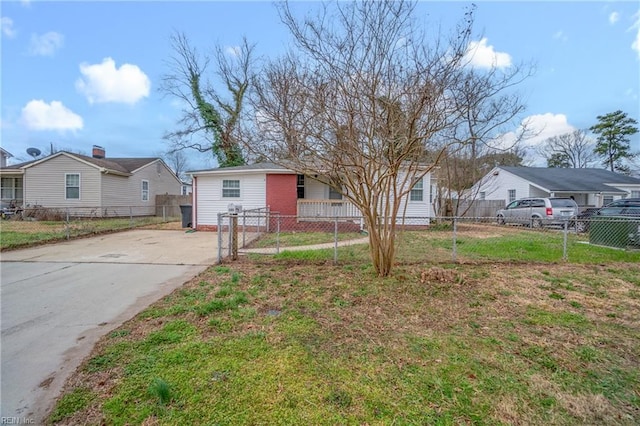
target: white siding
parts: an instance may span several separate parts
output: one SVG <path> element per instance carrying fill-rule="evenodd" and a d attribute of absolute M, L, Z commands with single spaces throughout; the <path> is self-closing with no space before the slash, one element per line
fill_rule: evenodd
<path fill-rule="evenodd" d="M 64 155 L 60 155 L 35 165 L 26 169 L 24 174 L 25 190 L 25 204 L 56 208 L 68 207 L 85 208 L 95 208 L 101 206 L 101 196 L 100 173 L 99 169 L 87 164 Z M 80 200 L 69 200 L 65 199 L 66 190 L 65 174 L 80 174 Z"/>
<path fill-rule="evenodd" d="M 532 187 L 528 181 L 503 170 L 497 170 L 495 169 L 483 178 L 480 184 L 480 192 L 485 191 L 485 200 L 503 200 L 507 203 L 509 200 L 509 190 L 516 190 L 516 199 L 532 196 L 530 195 Z M 495 172 L 498 172 L 496 176 Z"/>
<path fill-rule="evenodd" d="M 408 219 L 404 222 L 407 224 L 425 224 L 424 220 L 411 220 L 411 218 L 419 218 L 432 217 L 432 207 L 430 201 L 430 191 L 431 187 L 430 174 L 427 174 L 423 179 L 423 197 L 422 201 L 410 201 L 410 192 L 402 199 L 399 212 L 399 216 L 403 216 Z"/>
<path fill-rule="evenodd" d="M 241 175 L 229 174 L 210 176 L 203 175 L 195 177 L 195 191 L 197 214 L 197 221 L 196 226 L 209 225 L 217 225 L 217 217 L 218 213 L 227 213 L 229 204 L 241 204 L 244 210 L 266 207 L 266 173 L 256 173 L 246 172 Z M 222 198 L 222 180 L 240 180 L 240 198 Z"/>

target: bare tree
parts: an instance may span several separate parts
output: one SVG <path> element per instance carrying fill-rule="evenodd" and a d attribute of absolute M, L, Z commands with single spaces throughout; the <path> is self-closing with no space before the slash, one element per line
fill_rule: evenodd
<path fill-rule="evenodd" d="M 250 145 L 255 154 L 283 165 L 302 174 L 313 175 L 339 192 L 362 212 L 369 235 L 372 262 L 379 276 L 387 276 L 391 271 L 395 256 L 395 238 L 411 189 L 434 168 L 446 150 L 446 146 L 434 146 L 430 162 L 426 161 L 432 139 L 455 123 L 461 116 L 459 90 L 466 75 L 464 64 L 473 18 L 472 10 L 468 11 L 454 33 L 448 39 L 439 34 L 430 42 L 425 34 L 416 27 L 413 18 L 415 3 L 389 0 L 324 4 L 317 17 L 297 20 L 287 4 L 280 5 L 281 18 L 293 36 L 296 48 L 282 59 L 272 62 L 256 80 L 254 105 L 258 133 L 262 143 Z"/>
<path fill-rule="evenodd" d="M 162 158 L 173 171 L 178 179 L 184 182 L 186 178 L 185 172 L 188 170 L 189 166 L 188 158 L 184 152 L 180 150 L 169 150 L 161 155 Z"/>
<path fill-rule="evenodd" d="M 437 143 L 446 148 L 446 152 L 438 172 L 440 189 L 438 204 L 444 208 L 443 215 L 463 215 L 467 211 L 460 211 L 461 202 L 469 208 L 477 196 L 480 185 L 474 186 L 489 170 L 497 165 L 513 165 L 520 164 L 523 158 L 518 154 L 520 142 L 531 135 L 526 123 L 521 125 L 517 134 L 504 147 L 505 141 L 499 137 L 517 126 L 516 121 L 524 111 L 524 104 L 519 96 L 511 90 L 531 74 L 530 68 L 525 72 L 523 66 L 513 66 L 506 69 L 492 68 L 488 70 L 477 70 L 470 67 L 466 68 L 453 91 L 456 114 L 454 122 L 440 133 Z"/>
<path fill-rule="evenodd" d="M 597 161 L 597 156 L 594 152 L 595 145 L 595 141 L 588 137 L 587 133 L 583 130 L 575 130 L 575 131 L 551 137 L 545 140 L 538 152 L 547 160 L 548 167 L 585 168 L 593 166 Z"/>
<path fill-rule="evenodd" d="M 161 89 L 164 93 L 175 97 L 184 104 L 183 116 L 179 122 L 180 128 L 165 135 L 173 151 L 188 149 L 212 153 L 221 167 L 245 164 L 245 160 L 238 138 L 239 121 L 242 114 L 246 95 L 249 88 L 254 46 L 249 44 L 245 38 L 239 47 L 227 52 L 220 46 L 216 46 L 214 59 L 216 63 L 215 75 L 224 88 L 228 91 L 228 98 L 223 97 L 205 77 L 211 57 L 200 55 L 183 33 L 174 33 L 171 38 L 172 49 L 174 53 L 169 62 L 170 72 L 163 77 Z"/>

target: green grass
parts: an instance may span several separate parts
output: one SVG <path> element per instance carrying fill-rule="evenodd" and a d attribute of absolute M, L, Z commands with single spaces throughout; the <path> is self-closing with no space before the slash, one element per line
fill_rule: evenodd
<path fill-rule="evenodd" d="M 376 279 L 369 264 L 347 267 L 270 258 L 263 261 L 218 265 L 149 308 L 121 329 L 110 333 L 71 379 L 50 420 L 77 423 L 120 425 L 161 424 L 481 424 L 632 424 L 640 422 L 640 370 L 636 354 L 640 352 L 640 322 L 637 299 L 627 298 L 629 290 L 637 288 L 638 271 L 631 263 L 608 263 L 606 267 L 568 264 L 496 264 L 431 266 L 423 264 L 398 265 L 394 277 Z M 599 296 L 601 289 L 609 293 L 606 299 Z"/>
<path fill-rule="evenodd" d="M 63 420 L 79 410 L 85 409 L 92 400 L 95 399 L 95 395 L 89 389 L 82 387 L 77 387 L 72 391 L 67 393 L 60 398 L 54 410 L 49 418 L 51 422 L 57 422 Z"/>
<path fill-rule="evenodd" d="M 456 244 L 457 261 L 465 262 L 542 262 L 553 263 L 563 261 L 563 235 L 559 232 L 540 232 L 523 229 L 501 235 L 485 237 L 481 233 L 469 236 L 462 232 L 458 236 Z M 399 233 L 396 243 L 397 261 L 403 263 L 415 263 L 424 262 L 447 263 L 452 261 L 453 240 L 451 231 L 417 231 L 407 231 Z M 581 237 L 571 234 L 568 239 L 567 250 L 567 261 L 571 263 L 590 264 L 597 264 L 609 262 L 640 262 L 640 251 L 627 251 L 585 244 Z M 334 258 L 334 248 L 294 251 L 282 246 L 281 252 L 274 258 L 279 260 L 290 261 L 332 262 Z M 353 262 L 360 264 L 368 262 L 370 255 L 367 244 L 338 247 L 338 262 L 347 264 Z M 251 259 L 259 259 L 261 255 L 254 255 Z"/>

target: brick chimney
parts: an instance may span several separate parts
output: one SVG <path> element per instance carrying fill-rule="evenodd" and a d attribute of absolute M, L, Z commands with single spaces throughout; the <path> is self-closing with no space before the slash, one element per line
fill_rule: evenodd
<path fill-rule="evenodd" d="M 93 145 L 92 156 L 97 159 L 104 159 L 105 157 L 105 149 L 102 147 L 97 145 Z"/>

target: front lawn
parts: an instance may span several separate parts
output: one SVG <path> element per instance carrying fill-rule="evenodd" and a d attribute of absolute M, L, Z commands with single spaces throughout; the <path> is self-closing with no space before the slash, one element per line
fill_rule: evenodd
<path fill-rule="evenodd" d="M 490 263 L 435 266 L 421 262 L 398 265 L 392 278 L 375 278 L 371 266 L 354 254 L 353 260 L 334 267 L 320 259 L 311 262 L 266 258 L 213 267 L 104 338 L 69 382 L 50 419 L 60 424 L 159 424 L 488 424 L 640 424 L 640 266 L 636 263 L 599 262 L 591 265 Z"/>

